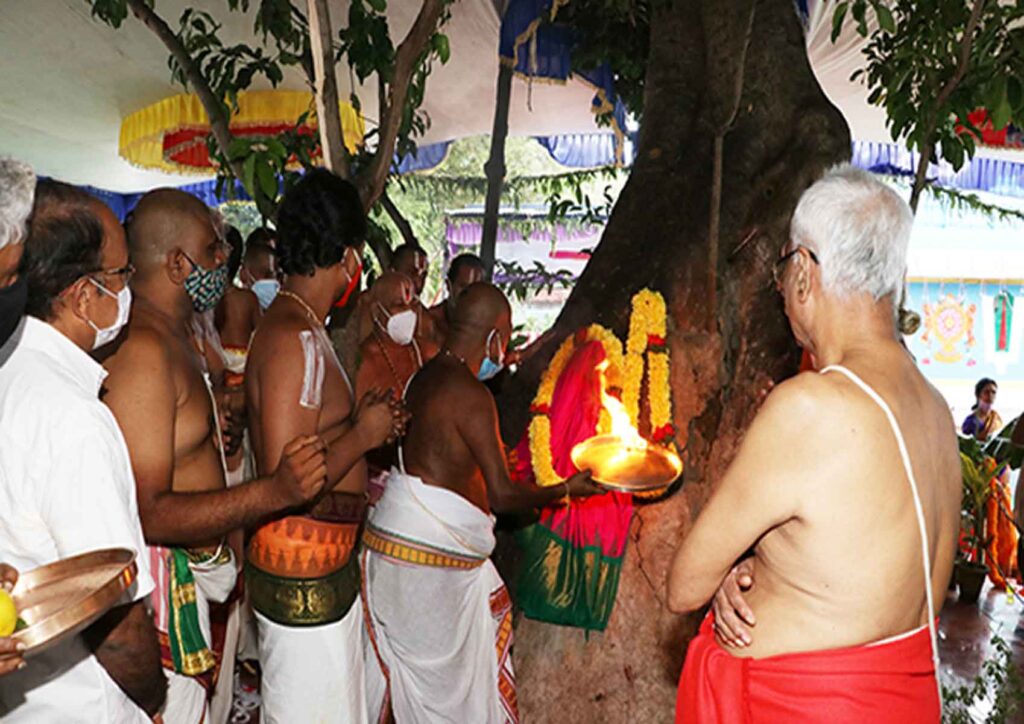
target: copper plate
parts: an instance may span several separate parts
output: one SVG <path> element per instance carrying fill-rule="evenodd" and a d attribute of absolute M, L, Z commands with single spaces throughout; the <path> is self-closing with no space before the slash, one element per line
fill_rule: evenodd
<path fill-rule="evenodd" d="M 20 574 L 12 595 L 20 617 L 28 626 L 13 634 L 12 638 L 24 644 L 28 655 L 37 653 L 84 629 L 113 607 L 137 577 L 137 567 L 133 550 L 114 548 L 94 551 L 58 561 Z"/>
<path fill-rule="evenodd" d="M 581 470 L 589 469 L 595 483 L 607 488 L 624 492 L 642 492 L 663 488 L 678 478 L 682 471 L 682 462 L 678 455 L 666 448 L 653 444 L 644 448 L 627 446 L 619 436 L 606 434 L 595 436 L 578 444 L 571 450 L 571 458 L 575 466 Z"/>

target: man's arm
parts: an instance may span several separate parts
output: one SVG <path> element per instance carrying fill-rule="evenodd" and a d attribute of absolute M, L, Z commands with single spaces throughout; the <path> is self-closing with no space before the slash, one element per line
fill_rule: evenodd
<path fill-rule="evenodd" d="M 153 587 L 135 500 L 134 484 L 128 471 L 123 444 L 109 413 L 96 403 L 87 407 L 76 405 L 53 411 L 52 433 L 62 446 L 61 452 L 49 461 L 47 492 L 40 505 L 40 515 L 53 540 L 56 554 L 61 559 L 100 549 L 123 548 L 136 552 L 137 576 L 132 588 L 136 601 L 114 608 L 82 634 L 112 677 L 137 704 L 152 715 L 162 704 L 166 685 L 161 670 L 155 632 L 143 600 Z"/>
<path fill-rule="evenodd" d="M 795 378 L 779 386 L 771 393 L 746 434 L 737 454 L 677 551 L 668 575 L 668 606 L 674 613 L 697 610 L 711 599 L 739 557 L 753 545 L 761 535 L 773 527 L 797 516 L 799 508 L 798 482 L 801 478 L 800 461 L 814 455 L 814 411 L 821 402 L 806 388 L 822 384 L 817 377 L 804 376 Z"/>
<path fill-rule="evenodd" d="M 494 512 L 508 513 L 528 510 L 549 505 L 563 498 L 568 494 L 572 497 L 582 497 L 603 492 L 589 481 L 589 471 L 578 473 L 561 485 L 542 487 L 531 484 L 515 484 L 510 478 L 500 436 L 497 409 L 493 398 L 487 389 L 481 384 L 474 382 L 465 385 L 459 393 L 464 402 L 459 413 L 455 417 L 457 430 L 473 454 L 486 482 L 490 506 Z"/>
<path fill-rule="evenodd" d="M 144 601 L 137 601 L 131 604 L 115 607 L 86 630 L 83 635 L 87 644 L 109 675 L 128 696 L 152 718 L 163 705 L 167 690 L 167 682 L 162 670 L 158 641 L 152 619 L 145 608 Z"/>
<path fill-rule="evenodd" d="M 148 330 L 133 329 L 117 354 L 107 362 L 110 373 L 104 400 L 116 417 L 127 442 L 137 486 L 139 512 L 147 541 L 167 545 L 187 545 L 218 538 L 233 530 L 248 527 L 281 510 L 302 504 L 313 497 L 322 487 L 323 447 L 318 439 L 308 438 L 292 447 L 285 464 L 277 467 L 274 474 L 228 489 L 197 493 L 177 493 L 172 490 L 177 391 L 170 362 L 159 338 Z"/>

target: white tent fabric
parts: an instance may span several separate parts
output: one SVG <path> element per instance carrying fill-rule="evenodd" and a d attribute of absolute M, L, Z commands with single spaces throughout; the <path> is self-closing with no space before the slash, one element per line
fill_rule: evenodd
<path fill-rule="evenodd" d="M 133 168 L 116 154 L 121 117 L 182 90 L 170 82 L 166 49 L 152 32 L 131 16 L 116 31 L 91 18 L 84 0 L 3 0 L 0 11 L 0 154 L 13 155 L 32 164 L 39 174 L 120 192 L 145 190 L 161 185 L 181 185 L 207 177 L 165 174 Z M 498 66 L 499 15 L 491 0 L 462 0 L 454 4 L 447 30 L 452 54 L 448 65 L 435 67 L 428 81 L 424 108 L 432 122 L 422 144 L 491 132 Z M 595 131 L 590 106 L 594 91 L 579 82 L 560 86 L 515 80 L 510 112 L 510 134 L 526 136 Z M 223 24 L 222 38 L 227 42 L 251 41 L 252 16 L 227 12 L 225 2 L 198 3 L 193 0 L 157 0 L 155 8 L 173 28 L 185 6 L 206 6 Z M 411 25 L 421 3 L 405 0 L 388 3 L 392 37 L 400 39 Z M 359 93 L 368 126 L 377 120 L 376 91 Z M 332 16 L 335 29 L 347 18 L 347 1 L 332 0 Z M 304 82 L 298 72 L 287 74 L 283 88 L 304 89 Z M 346 98 L 351 87 L 348 73 L 338 69 L 339 92 Z"/>
<path fill-rule="evenodd" d="M 857 141 L 892 143 L 893 139 L 887 127 L 884 108 L 867 104 L 868 90 L 862 79 L 851 81 L 850 76 L 867 62 L 861 52 L 866 42 L 855 30 L 855 24 L 849 16 L 840 36 L 833 45 L 831 40 L 832 22 L 837 0 L 810 0 L 806 36 L 806 47 L 812 67 L 824 92 L 841 111 L 850 127 L 852 138 Z M 978 150 L 978 157 L 1024 162 L 1022 151 L 984 147 Z M 869 29 L 873 32 L 876 27 L 873 12 L 867 12 Z"/>
<path fill-rule="evenodd" d="M 3 0 L 0 11 L 0 154 L 16 156 L 32 164 L 39 174 L 119 192 L 140 191 L 162 185 L 182 185 L 206 177 L 171 175 L 134 168 L 117 155 L 118 134 L 122 117 L 181 90 L 170 83 L 166 50 L 154 34 L 131 16 L 116 31 L 91 18 L 84 0 Z M 446 29 L 452 49 L 450 63 L 435 68 L 428 81 L 425 108 L 432 122 L 423 144 L 491 132 L 498 64 L 499 14 L 492 0 L 461 0 L 452 6 L 452 18 Z M 881 109 L 866 106 L 864 87 L 849 81 L 850 73 L 861 64 L 860 40 L 850 28 L 834 47 L 829 40 L 833 0 L 811 4 L 807 38 L 809 56 L 825 92 L 844 112 L 857 140 L 890 141 Z M 515 79 L 510 112 L 510 134 L 524 136 L 588 133 L 597 130 L 590 110 L 593 90 L 574 80 L 563 86 Z M 184 6 L 208 7 L 224 24 L 222 38 L 229 43 L 251 38 L 252 16 L 227 12 L 226 3 L 189 0 L 157 0 L 156 9 L 174 28 Z M 400 38 L 410 26 L 421 3 L 415 0 L 394 0 L 388 5 L 393 38 Z M 376 92 L 359 93 L 369 125 L 377 119 Z M 347 1 L 331 0 L 334 27 L 347 18 Z M 304 82 L 298 73 L 287 74 L 283 87 L 302 90 Z M 979 154 L 1021 160 L 1022 153 L 983 149 Z M 344 97 L 351 88 L 349 74 L 341 69 L 337 76 Z"/>

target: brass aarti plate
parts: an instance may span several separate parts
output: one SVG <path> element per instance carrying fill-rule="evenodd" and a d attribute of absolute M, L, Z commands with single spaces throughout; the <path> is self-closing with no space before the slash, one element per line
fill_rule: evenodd
<path fill-rule="evenodd" d="M 618 435 L 606 434 L 595 436 L 578 444 L 571 450 L 571 459 L 579 470 L 591 470 L 591 476 L 595 483 L 610 489 L 629 493 L 650 491 L 663 488 L 677 479 L 682 472 L 682 461 L 676 453 L 662 446 L 651 444 L 644 446 L 627 445 Z"/>
<path fill-rule="evenodd" d="M 12 634 L 12 638 L 26 646 L 25 656 L 38 653 L 86 628 L 114 606 L 137 577 L 137 566 L 134 551 L 121 548 L 114 548 L 94 551 L 58 561 L 20 574 L 12 593 L 20 618 L 27 626 Z"/>

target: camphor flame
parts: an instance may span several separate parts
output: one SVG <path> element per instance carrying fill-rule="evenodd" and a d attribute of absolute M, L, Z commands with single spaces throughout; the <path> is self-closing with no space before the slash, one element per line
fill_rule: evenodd
<path fill-rule="evenodd" d="M 625 455 L 627 449 L 642 450 L 648 448 L 648 442 L 639 433 L 636 427 L 632 424 L 629 414 L 621 401 L 607 392 L 607 370 L 610 362 L 606 359 L 597 365 L 596 369 L 599 373 L 601 378 L 601 395 L 602 405 L 609 415 L 611 422 L 610 434 L 619 437 L 622 441 Z"/>

